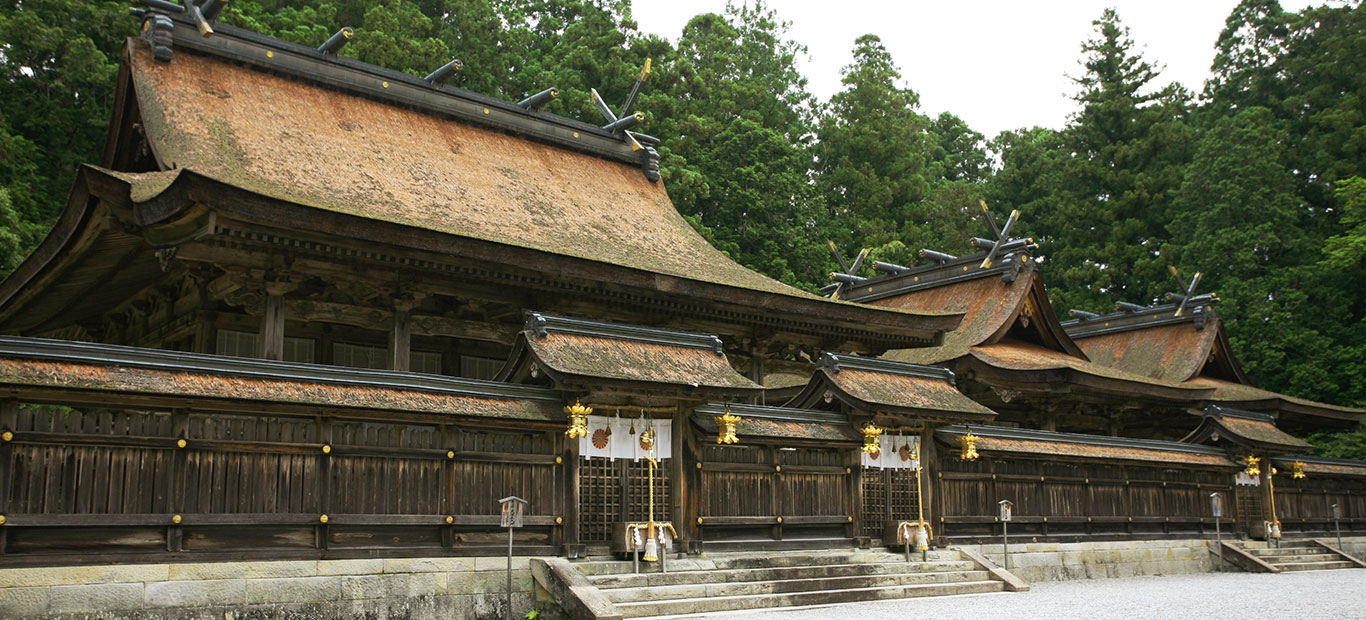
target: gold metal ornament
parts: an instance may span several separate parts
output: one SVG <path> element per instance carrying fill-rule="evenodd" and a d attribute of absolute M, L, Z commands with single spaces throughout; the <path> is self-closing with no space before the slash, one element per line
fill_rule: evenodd
<path fill-rule="evenodd" d="M 574 405 L 565 407 L 564 410 L 569 417 L 569 427 L 565 432 L 565 436 L 572 439 L 582 438 L 587 436 L 588 432 L 586 417 L 594 411 L 591 407 L 583 405 L 577 401 Z"/>
<path fill-rule="evenodd" d="M 862 452 L 872 455 L 877 455 L 881 453 L 881 446 L 879 436 L 883 433 L 883 429 L 869 422 L 861 429 L 864 439 L 864 443 L 862 447 Z"/>
<path fill-rule="evenodd" d="M 1292 462 L 1292 479 L 1302 479 L 1306 477 L 1306 475 L 1303 470 L 1305 463 L 1298 461 Z"/>
<path fill-rule="evenodd" d="M 326 514 L 321 514 L 319 518 L 319 522 L 325 524 L 330 520 Z"/>
<path fill-rule="evenodd" d="M 1261 474 L 1261 470 L 1259 464 L 1262 458 L 1249 455 L 1244 460 L 1246 468 L 1244 473 L 1249 476 L 1257 476 Z"/>
<path fill-rule="evenodd" d="M 178 514 L 172 516 L 171 520 L 173 524 L 180 524 L 182 521 L 182 516 Z"/>
<path fill-rule="evenodd" d="M 646 452 L 653 450 L 655 442 L 655 434 L 654 429 L 651 425 L 640 435 L 639 439 L 640 447 Z"/>
<path fill-rule="evenodd" d="M 9 431 L 5 431 L 0 435 L 0 439 L 3 439 L 4 442 L 9 442 L 13 440 L 14 434 Z"/>
<path fill-rule="evenodd" d="M 182 449 L 186 447 L 188 442 L 184 439 L 178 439 L 176 442 L 177 447 Z"/>
<path fill-rule="evenodd" d="M 446 524 L 453 524 L 453 520 L 454 522 L 453 516 L 446 516 L 444 520 Z"/>
<path fill-rule="evenodd" d="M 975 443 L 980 439 L 969 431 L 966 434 L 958 439 L 961 447 L 960 460 L 974 460 L 980 457 Z"/>
<path fill-rule="evenodd" d="M 734 444 L 739 442 L 736 432 L 736 425 L 742 418 L 727 412 L 722 415 L 715 418 L 720 426 L 717 439 L 717 444 Z"/>

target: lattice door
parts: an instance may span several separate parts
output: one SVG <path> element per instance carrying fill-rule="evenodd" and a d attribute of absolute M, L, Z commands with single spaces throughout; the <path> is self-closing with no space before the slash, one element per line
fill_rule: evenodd
<path fill-rule="evenodd" d="M 649 483 L 647 462 L 623 459 L 589 458 L 582 461 L 579 469 L 580 517 L 580 542 L 584 544 L 603 544 L 609 542 L 613 523 L 624 521 L 645 521 L 649 515 Z M 671 521 L 670 505 L 671 486 L 666 473 L 668 460 L 663 460 L 655 470 L 654 486 L 655 500 L 654 517 L 656 521 Z"/>
<path fill-rule="evenodd" d="M 917 518 L 920 503 L 916 482 L 915 471 L 910 469 L 897 469 L 863 468 L 861 484 L 863 497 L 862 535 L 880 539 L 885 520 L 912 520 Z M 922 484 L 927 484 L 928 480 L 922 480 Z"/>

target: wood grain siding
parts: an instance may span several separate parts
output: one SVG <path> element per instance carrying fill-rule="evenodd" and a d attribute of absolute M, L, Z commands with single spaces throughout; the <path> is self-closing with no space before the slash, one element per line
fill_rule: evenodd
<path fill-rule="evenodd" d="M 108 408 L 10 404 L 4 426 L 15 434 L 4 450 L 4 535 L 0 543 L 0 566 L 108 561 L 165 561 L 168 554 L 180 559 L 282 558 L 489 554 L 502 550 L 506 534 L 498 528 L 498 498 L 514 494 L 530 501 L 526 527 L 515 534 L 524 552 L 552 553 L 560 542 L 556 518 L 567 515 L 556 455 L 564 448 L 561 434 L 550 430 L 489 429 L 485 426 L 350 418 L 331 410 L 316 415 L 279 415 L 118 407 L 114 396 Z"/>
<path fill-rule="evenodd" d="M 1223 471 L 1110 462 L 1099 459 L 1068 461 L 984 456 L 975 461 L 963 461 L 951 454 L 941 460 L 943 493 L 941 534 L 952 541 L 999 541 L 998 500 L 1007 499 L 1014 503 L 1014 518 L 1010 526 L 1011 534 L 1056 540 L 1071 540 L 1213 534 L 1215 524 L 1209 510 L 1208 494 L 1222 491 L 1232 511 L 1233 473 Z M 1236 517 L 1227 516 L 1224 520 L 1226 529 Z"/>
<path fill-rule="evenodd" d="M 854 500 L 850 478 L 859 475 L 859 469 L 847 466 L 849 448 L 781 448 L 777 446 L 711 446 L 702 447 L 700 514 L 702 518 L 702 539 L 705 543 L 748 542 L 764 548 L 767 542 L 838 539 L 847 540 L 853 538 Z"/>
<path fill-rule="evenodd" d="M 1341 515 L 1340 526 L 1345 535 L 1360 535 L 1366 531 L 1366 477 L 1325 475 L 1309 473 L 1304 479 L 1294 479 L 1289 476 L 1289 467 L 1281 467 L 1281 474 L 1275 477 L 1276 512 L 1285 533 L 1327 536 L 1333 533 L 1332 505 L 1338 503 Z"/>

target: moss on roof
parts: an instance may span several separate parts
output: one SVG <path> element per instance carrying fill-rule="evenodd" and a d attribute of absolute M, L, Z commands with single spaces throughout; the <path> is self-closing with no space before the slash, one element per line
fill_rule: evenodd
<path fill-rule="evenodd" d="M 542 336 L 523 331 L 523 336 L 538 361 L 551 371 L 570 376 L 738 390 L 758 390 L 763 388 L 734 371 L 725 356 L 708 349 L 631 340 L 552 332 Z"/>
<path fill-rule="evenodd" d="M 557 402 L 431 392 L 414 389 L 398 389 L 293 380 L 271 380 L 249 377 L 142 368 L 94 363 L 84 364 L 16 359 L 0 359 L 0 384 L 200 398 L 219 400 L 238 400 L 334 407 L 360 408 L 490 418 L 544 421 L 562 421 L 564 417 Z"/>
<path fill-rule="evenodd" d="M 1205 365 L 1221 327 L 1217 318 L 1211 318 L 1203 329 L 1197 330 L 1193 322 L 1171 324 L 1074 339 L 1092 361 L 1128 372 L 1171 382 L 1185 381 L 1197 375 Z"/>

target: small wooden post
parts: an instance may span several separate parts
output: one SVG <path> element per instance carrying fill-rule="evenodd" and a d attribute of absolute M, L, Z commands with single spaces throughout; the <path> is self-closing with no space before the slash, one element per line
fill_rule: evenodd
<path fill-rule="evenodd" d="M 265 282 L 266 299 L 264 315 L 261 330 L 261 358 L 271 360 L 283 360 L 284 350 L 284 334 L 285 312 L 284 295 L 297 288 L 297 283 L 286 280 Z"/>
<path fill-rule="evenodd" d="M 513 535 L 514 529 L 523 526 L 523 514 L 527 501 L 515 496 L 510 496 L 499 500 L 501 508 L 500 526 L 508 529 L 508 544 L 506 578 L 507 596 L 505 614 L 505 620 L 512 620 L 512 579 Z"/>
<path fill-rule="evenodd" d="M 1211 509 L 1215 521 L 1216 537 L 1216 547 L 1218 562 L 1217 571 L 1222 571 L 1223 564 L 1221 538 L 1221 530 L 1220 523 L 1223 513 L 1223 503 L 1221 495 L 1218 492 L 1210 493 Z"/>

